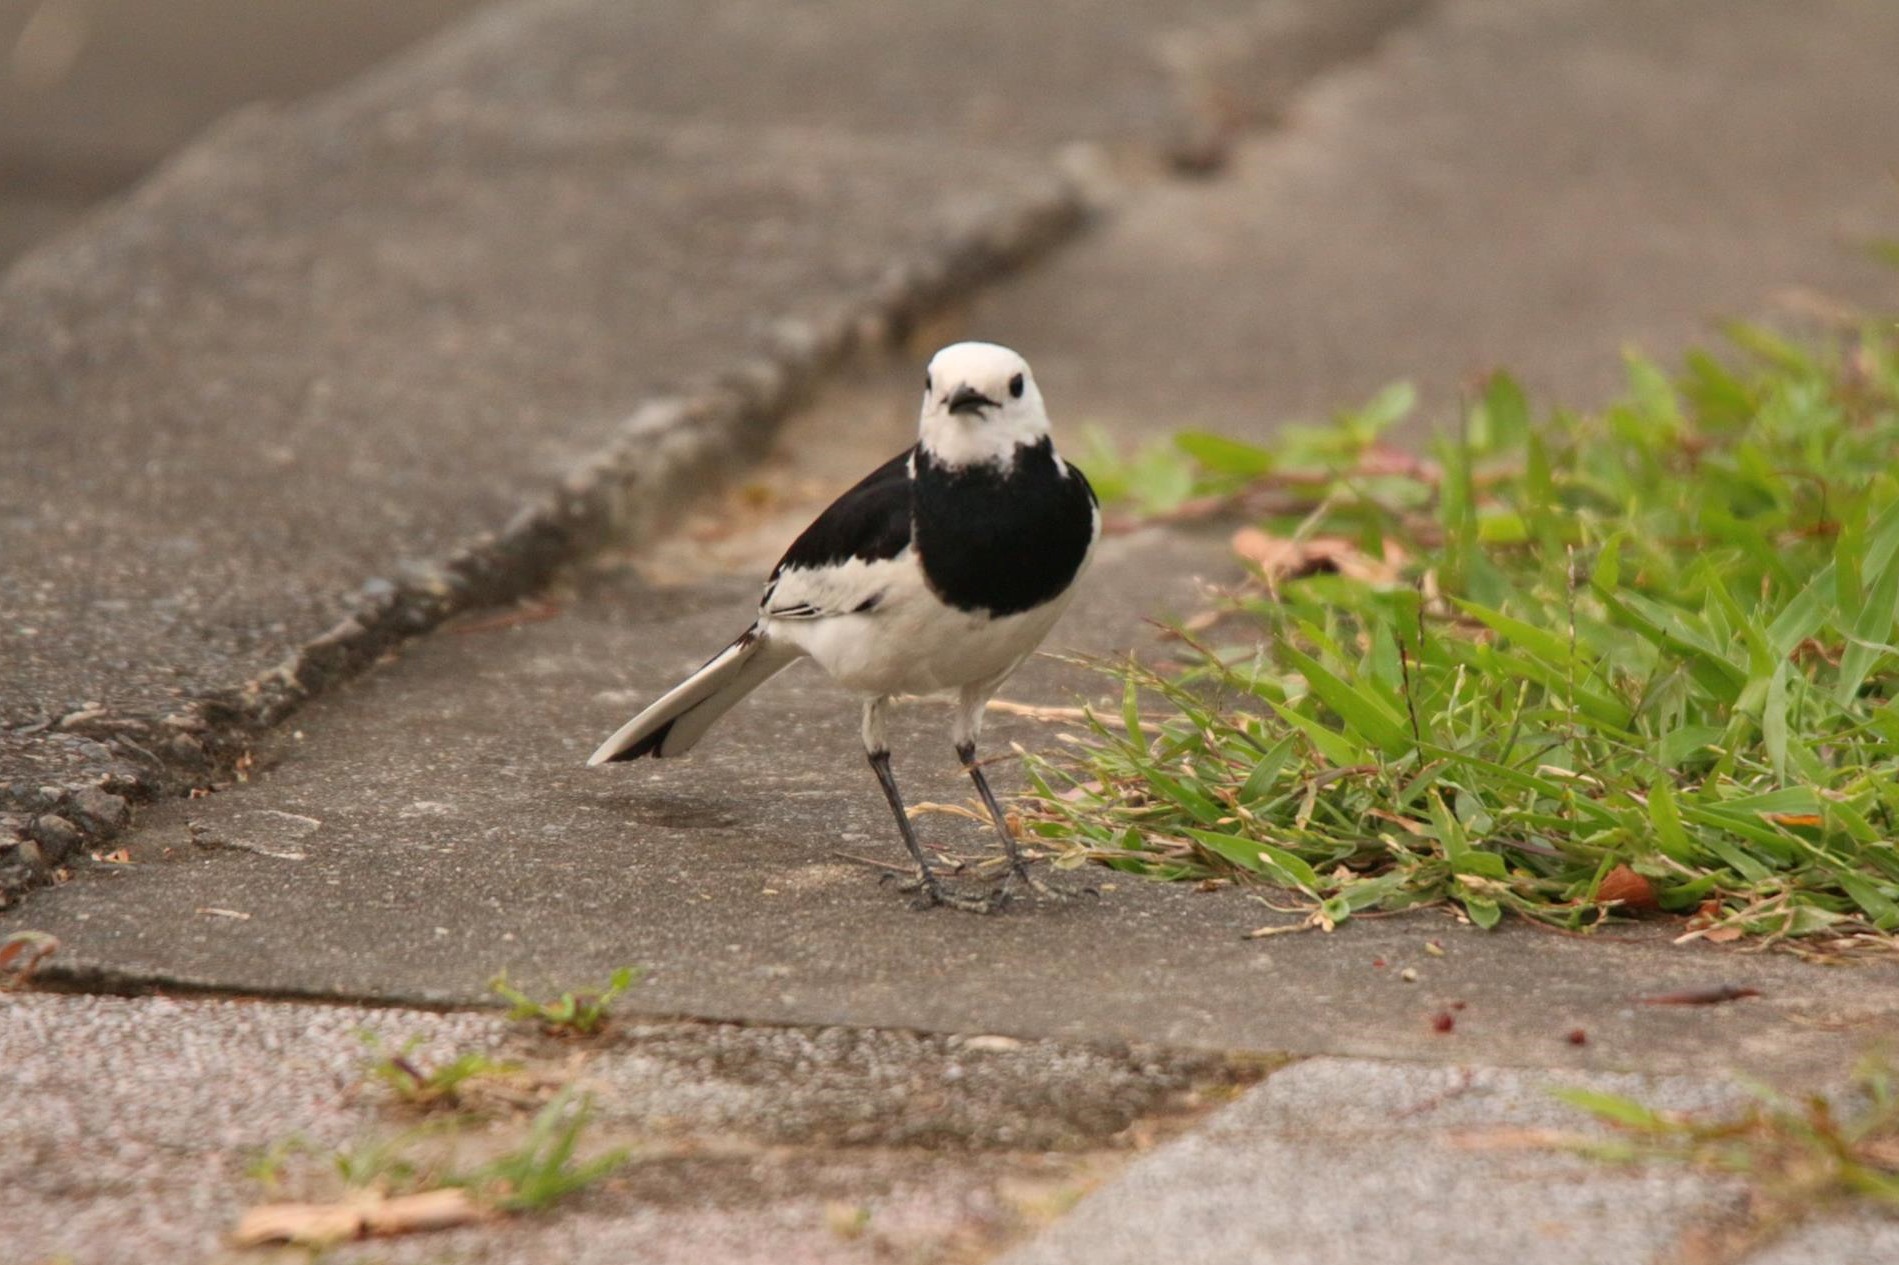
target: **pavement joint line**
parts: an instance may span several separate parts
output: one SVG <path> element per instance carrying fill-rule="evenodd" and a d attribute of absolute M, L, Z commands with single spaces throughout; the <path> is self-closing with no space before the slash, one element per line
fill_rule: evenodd
<path fill-rule="evenodd" d="M 267 1005 L 424 1012 L 434 1014 L 494 1015 L 509 1005 L 498 997 L 483 1001 L 409 995 L 399 997 L 340 989 L 235 989 L 207 980 L 121 970 L 92 961 L 76 967 L 58 962 L 56 952 L 15 992 L 74 997 L 97 996 L 131 999 L 214 1000 Z M 1118 1043 L 1113 1039 L 1064 1037 L 996 1025 L 979 1029 L 971 1025 L 937 1027 L 886 1022 L 772 1020 L 680 1010 L 639 1008 L 631 997 L 622 999 L 614 1022 L 629 1025 L 676 1024 L 733 1025 L 750 1029 L 800 1031 L 834 1028 L 852 1031 L 902 1034 L 919 1038 L 995 1036 L 1015 1041 L 1087 1047 Z M 1129 1037 L 1117 1042 L 1130 1047 L 1152 1047 L 1175 1055 L 1216 1058 L 1235 1067 L 1256 1069 L 1265 1077 L 1297 1062 L 1316 1057 L 1376 1057 L 1327 1052 L 1311 1052 Z M 1395 1058 L 1376 1060 L 1408 1065 L 1414 1060 Z M 0 997 L 9 990 L 0 982 Z"/>
<path fill-rule="evenodd" d="M 896 1036 L 924 1041 L 991 1038 L 1028 1045 L 1037 1044 L 1084 1049 L 1120 1049 L 1153 1052 L 1183 1058 L 1215 1060 L 1232 1070 L 1265 1079 L 1312 1058 L 1354 1058 L 1397 1066 L 1413 1065 L 1409 1059 L 1232 1048 L 1132 1037 L 1118 1039 L 1011 1032 L 998 1029 L 948 1029 L 892 1023 L 792 1021 L 640 1010 L 616 1002 L 600 1032 L 574 1039 L 580 1049 L 619 1033 L 671 1026 L 743 1029 L 762 1032 L 815 1032 L 831 1030 Z M 239 991 L 203 984 L 132 979 L 106 970 L 97 973 L 115 986 L 102 988 L 79 985 L 71 975 L 0 987 L 0 998 L 36 995 L 55 998 L 106 997 L 129 1001 L 218 1002 L 278 1007 L 496 1017 L 510 1005 L 498 997 L 488 1004 L 313 991 Z M 519 1020 L 523 1033 L 534 1030 L 533 1020 Z"/>

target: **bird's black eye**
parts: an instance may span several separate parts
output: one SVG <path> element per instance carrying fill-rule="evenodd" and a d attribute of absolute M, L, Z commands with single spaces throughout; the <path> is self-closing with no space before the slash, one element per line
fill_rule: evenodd
<path fill-rule="evenodd" d="M 933 389 L 933 384 L 931 375 L 926 371 L 925 384 L 925 391 L 926 395 L 931 393 Z"/>
<path fill-rule="evenodd" d="M 1025 378 L 1023 374 L 1017 373 L 1009 380 L 1008 387 L 1011 397 L 1020 399 L 1023 395 L 1025 388 Z"/>

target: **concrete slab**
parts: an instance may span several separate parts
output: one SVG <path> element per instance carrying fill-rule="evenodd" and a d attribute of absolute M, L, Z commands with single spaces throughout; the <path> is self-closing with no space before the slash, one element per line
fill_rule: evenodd
<path fill-rule="evenodd" d="M 1869 1215 L 1848 1221 L 1825 1221 L 1798 1227 L 1746 1257 L 1746 1265 L 1805 1265 L 1812 1262 L 1871 1262 L 1892 1259 L 1899 1251 L 1899 1219 Z"/>
<path fill-rule="evenodd" d="M 419 1162 L 452 1152 L 461 1168 L 516 1142 L 526 1116 L 561 1087 L 591 1096 L 594 1111 L 582 1154 L 628 1145 L 639 1159 L 554 1215 L 336 1250 L 329 1260 L 461 1262 L 692 1260 L 853 1262 L 991 1252 L 1019 1238 L 1153 1140 L 1177 1130 L 1228 1083 L 1219 1061 L 1140 1051 L 856 1031 L 740 1028 L 709 1024 L 621 1025 L 600 1040 L 578 1043 L 542 1038 L 495 1015 L 246 1002 L 0 994 L 0 1065 L 8 1068 L 7 1112 L 0 1114 L 0 1188 L 6 1189 L 5 1258 L 10 1264 L 255 1261 L 260 1254 L 222 1250 L 239 1214 L 256 1203 L 337 1198 L 332 1153 L 382 1143 Z M 518 1069 L 496 1095 L 473 1086 L 464 1118 L 407 1109 L 368 1074 L 372 1060 L 411 1046 L 408 1058 L 425 1070 L 473 1053 Z M 257 1161 L 275 1152 L 273 1183 L 258 1179 Z"/>
<path fill-rule="evenodd" d="M 582 583 L 555 618 L 429 639 L 312 709 L 257 752 L 248 782 L 209 797 L 158 805 L 131 841 L 131 865 L 95 865 L 0 920 L 0 932 L 30 925 L 63 941 L 44 978 L 96 989 L 178 988 L 403 1001 L 478 1003 L 498 969 L 540 987 L 597 979 L 623 963 L 647 969 L 631 1004 L 641 1013 L 1077 1039 L 1142 1040 L 1188 1047 L 1710 1073 L 1720 1068 L 1793 1079 L 1836 1075 L 1867 1042 L 1899 1030 L 1899 966 L 1821 970 L 1791 959 L 1670 945 L 1666 926 L 1576 940 L 1516 925 L 1487 936 L 1435 915 L 1351 924 L 1335 934 L 1240 939 L 1275 916 L 1249 898 L 1122 879 L 1072 906 L 1023 905 L 995 918 L 917 911 L 844 852 L 895 865 L 903 856 L 856 738 L 855 705 L 808 670 L 790 672 L 749 700 L 687 760 L 587 771 L 580 763 L 600 735 L 742 626 L 756 586 L 748 580 L 663 592 L 616 571 Z M 1193 576 L 1229 566 L 1220 542 L 1154 535 L 1115 540 L 1054 642 L 1103 648 L 1136 642 L 1142 610 L 1191 609 Z M 944 736 L 948 709 L 917 704 L 893 728 L 897 773 L 913 801 L 963 802 L 970 797 Z M 1015 699 L 1058 704 L 1101 685 L 1054 663 L 1036 663 L 1006 692 Z M 1640 997 L 1719 982 L 1759 988 L 1762 998 L 1718 1007 L 1644 1006 Z M 974 858 L 993 851 L 987 831 L 971 821 L 926 816 L 925 839 Z M 1018 719 L 997 723 L 988 747 L 1056 745 L 1059 727 Z M 1454 1033 L 1436 1033 L 1432 1016 L 1459 1001 Z"/>
<path fill-rule="evenodd" d="M 1614 1132 L 1553 1096 L 1558 1088 L 1581 1088 L 1628 1097 L 1655 1109 L 1717 1119 L 1742 1108 L 1746 1095 L 1730 1082 L 1693 1076 L 1651 1077 L 1464 1067 L 1432 1068 L 1323 1057 L 1288 1066 L 1182 1138 L 1136 1161 L 1124 1173 L 1083 1200 L 1066 1219 L 1001 1259 L 1004 1265 L 1101 1265 L 1183 1259 L 1205 1262 L 1297 1262 L 1301 1265 L 1433 1265 L 1450 1260 L 1505 1265 L 1727 1260 L 1757 1265 L 1884 1260 L 1899 1243 L 1899 1223 L 1871 1204 L 1806 1208 L 1810 1221 L 1752 1228 L 1744 1177 L 1665 1164 L 1622 1166 L 1579 1154 L 1573 1142 L 1611 1138 Z"/>
<path fill-rule="evenodd" d="M 1112 1265 L 1188 1259 L 1213 1265 L 1264 1262 L 1340 1265 L 1584 1263 L 1682 1259 L 1676 1245 L 1700 1220 L 1734 1216 L 1739 1183 L 1673 1168 L 1611 1168 L 1534 1139 L 1537 1133 L 1600 1134 L 1581 1114 L 1549 1096 L 1557 1085 L 1576 1085 L 1635 1097 L 1666 1109 L 1704 1110 L 1732 1099 L 1733 1091 L 1715 1082 L 1465 1068 L 1421 1068 L 1342 1059 L 1316 1059 L 1286 1068 L 1187 1137 L 1138 1161 L 1122 1177 L 1086 1199 L 1064 1221 L 1004 1258 L 1006 1265 Z"/>
<path fill-rule="evenodd" d="M 655 115 L 726 125 L 840 128 L 862 135 L 894 135 L 943 149 L 998 149 L 1043 156 L 1073 145 L 1099 146 L 1153 158 L 1184 146 L 1181 158 L 1210 158 L 1204 147 L 1264 119 L 1324 68 L 1353 59 L 1429 8 L 1428 0 L 1184 0 L 1161 9 L 1133 0 L 1069 0 L 1032 6 L 977 2 L 897 7 L 874 0 L 832 0 L 790 8 L 764 0 L 665 0 L 630 7 L 562 0 L 536 14 L 538 32 L 578 31 L 539 41 L 559 50 L 557 58 L 523 65 L 513 50 L 519 35 L 496 25 L 481 57 L 482 94 L 489 99 L 586 108 L 633 98 Z"/>
<path fill-rule="evenodd" d="M 247 0 L 174 0 L 162 6 L 45 3 L 41 0 L 0 0 L 0 139 L 0 267 L 44 236 L 76 225 L 94 203 L 128 186 L 217 117 L 257 100 L 286 101 L 332 86 L 471 10 L 480 0 L 409 0 L 394 6 L 375 0 L 341 0 L 321 6 L 256 5 Z"/>
<path fill-rule="evenodd" d="M 1121 0 L 1032 9 L 970 0 L 913 14 L 849 0 L 783 13 L 745 0 L 647 5 L 568 0 L 500 6 L 346 89 L 290 110 L 253 110 L 192 148 L 86 231 L 19 261 L 0 284 L 0 393 L 17 459 L 0 470 L 0 841 L 0 890 L 107 830 L 72 800 L 83 789 L 133 800 L 205 778 L 235 752 L 229 741 L 457 609 L 523 592 L 609 528 L 634 529 L 740 460 L 817 371 L 1078 223 L 1080 197 L 1053 173 L 1058 142 L 1127 133 L 1136 144 L 1210 116 L 1200 88 L 1267 47 L 1280 95 L 1416 9 L 1416 0 L 1280 6 L 1268 17 L 1248 0 L 1200 0 L 1184 16 Z M 658 396 L 672 404 L 632 428 L 621 420 Z"/>
<path fill-rule="evenodd" d="M 895 264 L 938 249 L 1047 189 L 1041 165 L 994 155 L 927 155 L 906 146 L 780 130 L 762 134 L 668 127 L 604 107 L 529 115 L 456 94 L 451 76 L 414 85 L 410 107 L 340 96 L 306 112 L 299 128 L 253 114 L 145 186 L 130 211 L 19 264 L 0 297 L 0 383 L 21 461 L 10 462 L 0 686 L 8 726 L 58 719 L 75 707 L 145 718 L 255 677 L 354 609 L 363 582 L 447 555 L 558 483 L 608 440 L 636 401 L 773 352 L 774 317 L 823 321 L 862 300 Z"/>
<path fill-rule="evenodd" d="M 1221 181 L 1138 188 L 1095 235 L 974 304 L 971 326 L 1030 354 L 1050 399 L 1125 436 L 1196 425 L 1265 438 L 1285 419 L 1322 417 L 1402 377 L 1416 382 L 1435 421 L 1477 375 L 1506 366 L 1549 397 L 1583 407 L 1620 387 L 1619 351 L 1631 344 L 1666 360 L 1690 342 L 1718 339 L 1717 322 L 1738 317 L 1809 323 L 1849 306 L 1892 307 L 1894 273 L 1863 250 L 1869 240 L 1899 236 L 1899 202 L 1890 175 L 1899 160 L 1899 78 L 1888 71 L 1899 37 L 1899 8 L 1866 0 L 1825 0 L 1796 8 L 1766 0 L 1516 0 L 1447 0 L 1302 96 L 1280 127 L 1242 143 Z"/>

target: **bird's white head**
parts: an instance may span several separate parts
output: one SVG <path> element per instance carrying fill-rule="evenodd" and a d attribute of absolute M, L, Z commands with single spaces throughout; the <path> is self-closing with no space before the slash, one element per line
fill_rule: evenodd
<path fill-rule="evenodd" d="M 959 468 L 986 463 L 1008 466 L 1019 448 L 1039 443 L 1049 432 L 1049 422 L 1043 401 L 1027 362 L 1013 350 L 992 343 L 966 342 L 944 347 L 931 359 L 926 376 L 920 424 L 920 442 L 937 462 Z"/>

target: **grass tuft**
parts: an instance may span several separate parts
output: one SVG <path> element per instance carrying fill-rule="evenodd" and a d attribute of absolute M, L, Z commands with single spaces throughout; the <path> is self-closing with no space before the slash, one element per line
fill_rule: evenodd
<path fill-rule="evenodd" d="M 630 1153 L 626 1148 L 616 1148 L 583 1161 L 574 1158 L 581 1136 L 591 1117 L 591 1099 L 572 1100 L 571 1092 L 563 1092 L 537 1114 L 523 1143 L 476 1172 L 455 1181 L 473 1188 L 484 1202 L 502 1210 L 537 1212 L 592 1185 L 627 1163 Z"/>
<path fill-rule="evenodd" d="M 1752 1089 L 1753 1100 L 1736 1113 L 1714 1118 L 1656 1110 L 1632 1098 L 1579 1089 L 1558 1090 L 1558 1098 L 1589 1113 L 1612 1129 L 1608 1139 L 1571 1139 L 1568 1146 L 1596 1158 L 1619 1163 L 1671 1162 L 1746 1179 L 1750 1196 L 1745 1221 L 1726 1228 L 1731 1248 L 1753 1247 L 1830 1208 L 1851 1202 L 1899 1214 L 1899 1087 L 1888 1062 L 1870 1055 L 1854 1072 L 1851 1091 L 1837 1100 L 1816 1094 L 1796 1099 L 1759 1087 Z"/>
<path fill-rule="evenodd" d="M 578 1159 L 582 1137 L 592 1118 L 592 1100 L 565 1090 L 537 1110 L 522 1136 L 511 1146 L 475 1168 L 456 1163 L 454 1147 L 476 1120 L 467 1114 L 441 1117 L 415 1128 L 367 1137 L 325 1153 L 298 1134 L 273 1144 L 249 1166 L 249 1175 L 274 1192 L 291 1157 L 305 1155 L 323 1158 L 345 1190 L 391 1198 L 451 1187 L 464 1188 L 477 1205 L 503 1212 L 538 1212 L 595 1184 L 627 1163 L 631 1153 L 623 1146 Z"/>
<path fill-rule="evenodd" d="M 1736 325 L 1737 358 L 1694 353 L 1676 379 L 1631 355 L 1626 398 L 1598 414 L 1538 413 L 1511 378 L 1495 376 L 1425 459 L 1382 440 L 1413 404 L 1400 387 L 1326 426 L 1288 431 L 1269 449 L 1202 434 L 1101 469 L 1100 485 L 1153 515 L 1183 517 L 1238 506 L 1258 523 L 1235 538 L 1257 582 L 1182 631 L 1182 664 L 1103 664 L 1121 682 L 1122 714 L 1095 722 L 1068 758 L 1031 760 L 1027 827 L 1066 858 L 1169 879 L 1241 878 L 1288 888 L 1311 925 L 1330 927 L 1362 912 L 1444 904 L 1484 928 L 1509 913 L 1573 929 L 1638 909 L 1683 915 L 1686 935 L 1767 943 L 1895 945 L 1899 911 L 1899 340 L 1889 325 L 1817 351 Z"/>
<path fill-rule="evenodd" d="M 640 973 L 634 967 L 622 967 L 614 971 L 605 989 L 564 993 L 551 1001 L 539 1001 L 512 986 L 503 972 L 490 980 L 490 989 L 510 1004 L 509 1019 L 534 1022 L 551 1036 L 590 1036 L 598 1034 L 608 1022 L 612 1003 L 631 986 Z"/>
<path fill-rule="evenodd" d="M 365 1078 L 381 1084 L 403 1105 L 417 1109 L 464 1108 L 470 1090 L 480 1083 L 512 1081 L 522 1073 L 519 1065 L 502 1062 L 478 1052 L 464 1052 L 450 1060 L 426 1068 L 413 1057 L 422 1039 L 412 1038 L 393 1052 L 385 1052 L 377 1035 L 366 1031 L 361 1035 L 369 1054 Z"/>

